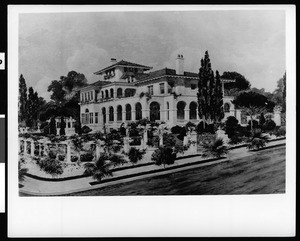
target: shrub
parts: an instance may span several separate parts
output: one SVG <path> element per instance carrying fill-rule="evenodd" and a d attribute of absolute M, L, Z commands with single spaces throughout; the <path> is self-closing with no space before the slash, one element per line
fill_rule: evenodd
<path fill-rule="evenodd" d="M 85 127 L 84 125 L 81 129 L 81 132 L 86 134 L 92 131 L 92 129 L 85 125 Z"/>
<path fill-rule="evenodd" d="M 77 162 L 78 160 L 78 156 L 71 156 L 71 162 Z"/>
<path fill-rule="evenodd" d="M 155 164 L 159 166 L 163 164 L 163 166 L 168 165 L 174 164 L 176 158 L 176 154 L 177 153 L 173 152 L 173 149 L 168 147 L 160 147 L 154 151 L 151 157 L 151 160 L 155 162 Z"/>
<path fill-rule="evenodd" d="M 115 154 L 111 154 L 107 156 L 109 157 L 108 158 L 111 162 L 111 163 L 114 167 L 125 164 L 126 163 L 128 162 L 124 159 L 124 157 L 123 156 Z"/>
<path fill-rule="evenodd" d="M 130 142 L 129 145 L 141 145 L 141 137 L 133 137 L 132 139 L 134 140 Z"/>
<path fill-rule="evenodd" d="M 225 146 L 224 145 L 223 139 L 219 138 L 216 138 L 214 141 L 210 142 L 206 142 L 202 143 L 202 145 L 205 149 L 204 153 L 204 156 L 213 156 L 219 158 L 227 153 L 228 151 L 227 147 Z"/>
<path fill-rule="evenodd" d="M 158 147 L 159 145 L 159 137 L 157 136 L 155 136 L 151 138 L 148 138 L 147 145 L 153 147 Z"/>
<path fill-rule="evenodd" d="M 183 141 L 184 137 L 185 135 L 186 137 L 186 129 L 184 128 L 183 127 L 180 133 L 177 137 L 179 140 Z"/>
<path fill-rule="evenodd" d="M 217 126 L 214 124 L 207 124 L 206 122 L 205 127 L 204 129 L 203 125 L 203 121 L 201 121 L 196 127 L 196 132 L 199 134 L 205 133 L 203 132 L 215 134 L 216 130 L 217 130 Z"/>
<path fill-rule="evenodd" d="M 48 154 L 49 158 L 54 159 L 56 159 L 57 154 L 58 153 L 52 150 L 50 150 Z"/>
<path fill-rule="evenodd" d="M 229 139 L 233 138 L 237 135 L 238 127 L 238 120 L 233 116 L 229 116 L 226 121 L 225 124 L 225 132 L 228 136 Z"/>
<path fill-rule="evenodd" d="M 286 127 L 285 126 L 281 126 L 278 130 L 276 134 L 278 136 L 285 136 L 286 134 Z"/>
<path fill-rule="evenodd" d="M 18 165 L 18 176 L 19 182 L 23 182 L 25 178 L 25 176 L 28 171 L 28 170 L 27 168 L 23 168 L 21 162 L 19 162 Z"/>
<path fill-rule="evenodd" d="M 88 152 L 87 153 L 81 154 L 80 157 L 80 161 L 83 162 L 91 162 L 93 160 L 94 156 L 92 153 Z"/>
<path fill-rule="evenodd" d="M 268 119 L 264 125 L 265 126 L 263 126 L 265 130 L 270 131 L 274 130 L 276 126 L 276 123 L 272 120 Z"/>
<path fill-rule="evenodd" d="M 65 159 L 65 155 L 63 154 L 59 154 L 58 157 L 59 162 L 60 161 L 64 161 Z"/>
<path fill-rule="evenodd" d="M 62 164 L 60 161 L 48 157 L 44 159 L 39 159 L 37 162 L 38 166 L 39 164 L 40 169 L 53 176 L 62 174 L 63 173 L 63 169 Z"/>
<path fill-rule="evenodd" d="M 146 151 L 144 150 L 140 150 L 133 147 L 131 147 L 128 152 L 128 154 L 127 154 L 129 159 L 132 164 L 136 164 L 138 161 L 142 159 Z"/>
<path fill-rule="evenodd" d="M 182 131 L 183 127 L 176 125 L 177 126 L 173 126 L 171 129 L 171 132 L 174 134 L 180 134 Z"/>
<path fill-rule="evenodd" d="M 196 127 L 196 125 L 190 121 L 185 125 L 185 126 L 186 131 L 192 130 L 191 131 L 195 129 Z"/>
<path fill-rule="evenodd" d="M 254 129 L 253 131 L 253 135 L 250 139 L 250 143 L 248 145 L 248 149 L 258 149 L 266 146 L 266 142 L 267 143 L 269 138 L 268 137 L 267 135 L 263 135 L 261 129 Z"/>

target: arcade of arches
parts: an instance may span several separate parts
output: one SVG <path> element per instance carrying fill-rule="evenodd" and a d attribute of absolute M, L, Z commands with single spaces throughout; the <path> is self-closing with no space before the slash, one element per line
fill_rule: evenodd
<path fill-rule="evenodd" d="M 98 124 L 98 114 L 101 115 L 100 119 L 103 124 L 106 124 L 108 120 L 108 122 L 117 122 L 124 121 L 139 120 L 146 117 L 146 113 L 143 109 L 141 103 L 137 102 L 137 103 L 133 105 L 129 104 L 129 103 L 123 106 L 118 104 L 116 107 L 111 106 L 102 108 L 100 113 L 92 113 L 87 109 L 81 115 L 82 124 L 91 124 L 93 123 Z M 177 107 L 175 111 L 176 113 L 177 120 L 197 120 L 197 103 L 193 101 L 188 104 L 183 101 L 179 101 L 176 106 Z M 170 120 L 170 106 L 169 102 L 166 102 L 165 108 L 164 112 L 167 114 L 162 113 L 163 109 L 159 103 L 154 101 L 149 104 L 149 118 L 151 121 L 162 120 Z M 116 94 L 121 94 L 121 90 L 120 92 Z M 93 120 L 95 116 L 95 120 Z M 97 122 L 96 120 L 97 116 Z"/>

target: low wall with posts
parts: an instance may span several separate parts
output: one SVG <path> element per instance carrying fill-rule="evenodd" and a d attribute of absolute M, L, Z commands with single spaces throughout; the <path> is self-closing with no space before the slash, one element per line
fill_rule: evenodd
<path fill-rule="evenodd" d="M 72 156 L 77 156 L 79 161 L 81 152 L 77 151 L 78 152 L 74 151 L 73 145 L 71 140 L 66 141 L 62 141 L 58 143 L 54 143 L 50 141 L 40 140 L 36 141 L 32 139 L 19 138 L 19 152 L 21 155 L 35 157 L 45 157 L 49 156 L 49 151 L 56 151 L 56 159 L 59 159 L 59 155 L 64 156 L 64 159 L 60 161 L 72 162 Z M 100 153 L 103 152 L 104 142 L 100 141 L 95 142 L 89 142 L 85 144 L 91 146 L 93 154 L 96 159 L 100 157 Z M 89 150 L 85 152 L 90 152 Z"/>

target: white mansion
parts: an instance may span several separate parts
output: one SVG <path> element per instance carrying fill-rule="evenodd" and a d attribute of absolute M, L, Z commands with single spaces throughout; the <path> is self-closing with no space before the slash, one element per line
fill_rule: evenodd
<path fill-rule="evenodd" d="M 120 128 L 122 123 L 138 120 L 142 118 L 148 118 L 152 121 L 165 121 L 168 127 L 178 125 L 182 126 L 190 121 L 195 123 L 199 122 L 197 106 L 198 74 L 184 71 L 184 59 L 182 55 L 178 55 L 176 59 L 176 70 L 166 68 L 151 72 L 148 72 L 152 67 L 142 65 L 129 62 L 122 60 L 118 62 L 114 59 L 111 59 L 111 65 L 93 73 L 100 76 L 100 80 L 80 89 L 80 104 L 81 122 L 82 126 L 86 125 L 94 131 L 98 130 L 103 131 L 105 127 L 107 131 Z M 235 116 L 241 124 L 241 115 L 240 111 L 236 110 L 231 102 L 233 96 L 223 96 L 225 117 L 224 120 L 230 115 Z M 224 82 L 229 81 L 222 79 L 224 94 Z"/>

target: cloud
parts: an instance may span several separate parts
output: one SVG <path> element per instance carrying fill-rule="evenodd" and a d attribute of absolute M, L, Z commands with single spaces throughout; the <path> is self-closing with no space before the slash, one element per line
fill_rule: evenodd
<path fill-rule="evenodd" d="M 38 92 L 39 96 L 44 98 L 47 102 L 48 100 L 49 102 L 51 93 L 47 91 L 48 86 L 51 84 L 52 79 L 47 76 L 43 76 L 36 84 L 33 88 L 34 88 L 34 90 Z"/>

